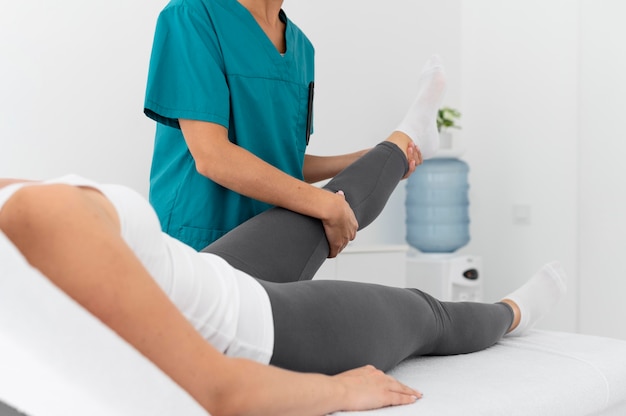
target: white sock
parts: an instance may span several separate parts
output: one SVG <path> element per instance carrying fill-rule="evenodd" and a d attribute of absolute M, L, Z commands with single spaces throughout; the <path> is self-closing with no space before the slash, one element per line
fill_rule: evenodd
<path fill-rule="evenodd" d="M 533 327 L 536 322 L 551 310 L 566 293 L 566 273 L 559 262 L 553 262 L 545 265 L 532 277 L 522 286 L 507 296 L 502 298 L 511 300 L 517 304 L 520 310 L 521 319 L 519 325 L 506 335 L 518 336 L 522 335 L 527 331 Z"/>
<path fill-rule="evenodd" d="M 404 133 L 410 137 L 415 143 L 421 152 L 423 159 L 429 159 L 436 153 L 439 147 L 439 133 L 437 129 L 436 121 L 437 113 L 441 106 L 445 94 L 446 84 L 444 69 L 443 65 L 439 56 L 433 55 L 423 68 L 419 78 L 417 96 L 406 115 L 396 130 Z"/>

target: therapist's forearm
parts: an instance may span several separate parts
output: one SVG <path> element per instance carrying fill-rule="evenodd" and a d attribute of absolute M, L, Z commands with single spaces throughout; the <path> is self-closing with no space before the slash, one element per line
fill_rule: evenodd
<path fill-rule="evenodd" d="M 308 216 L 320 219 L 323 224 L 329 245 L 329 257 L 335 257 L 356 235 L 358 224 L 355 215 L 342 194 L 329 192 L 288 175 L 244 149 L 230 142 L 226 128 L 217 124 L 198 121 L 181 119 L 179 122 L 198 172 L 217 183 L 240 194 Z"/>
<path fill-rule="evenodd" d="M 229 141 L 227 128 L 217 124 L 194 120 L 179 119 L 182 132 L 196 166 L 196 170 L 202 175 L 225 187 L 243 195 L 274 205 L 283 207 L 300 213 L 322 219 L 327 218 L 329 205 L 335 196 L 331 194 L 297 179 L 283 172 L 244 149 Z"/>
<path fill-rule="evenodd" d="M 246 150 L 229 142 L 219 143 L 219 149 L 215 149 L 210 155 L 204 155 L 201 162 L 196 161 L 197 168 L 200 173 L 217 183 L 240 194 L 274 205 L 283 207 L 296 212 L 324 220 L 333 215 L 336 196 L 328 192 L 308 184 L 285 173 L 265 162 Z"/>
<path fill-rule="evenodd" d="M 354 213 L 342 194 L 330 192 L 306 183 L 288 175 L 263 161 L 240 147 L 228 142 L 217 155 L 221 157 L 212 157 L 208 164 L 203 164 L 205 170 L 198 170 L 216 182 L 238 193 L 308 216 L 320 219 L 323 224 L 329 246 L 328 256 L 332 258 L 338 255 L 356 235 L 358 224 Z"/>
<path fill-rule="evenodd" d="M 325 156 L 305 155 L 303 174 L 304 178 L 307 183 L 314 183 L 331 178 L 338 174 L 342 170 L 368 152 L 371 149 L 366 149 L 352 153 L 334 156 Z"/>

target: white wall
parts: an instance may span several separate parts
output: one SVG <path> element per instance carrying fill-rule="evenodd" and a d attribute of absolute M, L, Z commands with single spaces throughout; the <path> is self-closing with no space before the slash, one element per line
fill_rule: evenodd
<path fill-rule="evenodd" d="M 77 0 L 33 0 L 29 1 L 3 1 L 0 16 L 0 176 L 43 178 L 74 172 L 102 181 L 125 183 L 147 194 L 154 125 L 142 114 L 143 98 L 151 44 L 156 17 L 166 1 L 135 1 L 115 0 L 104 2 Z"/>
<path fill-rule="evenodd" d="M 472 242 L 462 251 L 484 256 L 487 300 L 495 300 L 524 281 L 538 265 L 555 257 L 562 260 L 571 277 L 569 297 L 543 326 L 626 337 L 610 318 L 625 315 L 620 296 L 626 288 L 619 262 L 626 232 L 623 213 L 626 203 L 622 155 L 626 149 L 619 123 L 623 110 L 625 56 L 620 40 L 626 38 L 620 19 L 625 9 L 620 0 L 488 0 L 421 2 L 403 0 L 346 2 L 285 0 L 285 10 L 307 33 L 317 48 L 316 132 L 311 141 L 311 152 L 323 154 L 342 153 L 375 144 L 394 128 L 413 98 L 416 77 L 423 62 L 435 51 L 446 60 L 450 85 L 446 103 L 463 110 L 462 133 L 469 149 L 464 158 L 470 163 Z M 75 171 L 99 180 L 126 183 L 146 194 L 154 126 L 142 113 L 144 86 L 155 19 L 166 1 L 124 1 L 35 0 L 3 2 L 0 17 L 0 176 L 47 177 Z M 360 243 L 404 243 L 404 187 L 399 187 L 381 218 L 359 236 Z M 528 224 L 515 223 L 511 213 L 516 206 L 529 208 Z"/>
<path fill-rule="evenodd" d="M 39 178 L 77 172 L 97 180 L 124 183 L 147 195 L 154 124 L 141 113 L 151 43 L 156 16 L 167 1 L 127 1 L 33 0 L 26 2 L 4 2 L 0 22 L 0 176 Z M 446 0 L 429 4 L 407 0 L 391 0 L 382 8 L 378 2 L 362 1 L 357 9 L 352 2 L 286 0 L 284 7 L 289 17 L 305 30 L 316 46 L 318 67 L 316 88 L 315 133 L 311 141 L 311 153 L 334 154 L 370 147 L 381 140 L 396 126 L 413 99 L 417 73 L 431 53 L 439 53 L 445 58 L 450 74 L 449 103 L 456 106 L 460 100 L 460 0 Z M 359 236 L 359 243 L 404 243 L 404 188 L 400 186 L 380 220 Z"/>
<path fill-rule="evenodd" d="M 491 1 L 419 2 L 391 1 L 381 8 L 378 2 L 360 2 L 358 10 L 341 2 L 287 2 L 286 8 L 317 45 L 317 73 L 316 132 L 311 147 L 327 153 L 352 149 L 361 142 L 372 143 L 392 129 L 412 98 L 411 87 L 421 63 L 433 52 L 441 52 L 447 64 L 450 86 L 447 103 L 463 110 L 463 137 L 469 149 L 464 158 L 470 163 L 472 242 L 462 252 L 480 254 L 484 259 L 487 300 L 496 300 L 522 283 L 543 263 L 555 258 L 561 259 L 573 278 L 567 300 L 544 326 L 576 330 L 577 281 L 577 171 L 578 17 L 576 5 L 565 1 L 500 2 Z M 404 187 L 400 187 L 380 219 L 359 236 L 358 245 L 373 242 L 404 242 Z M 530 208 L 531 216 L 529 225 L 512 224 L 512 208 L 518 205 Z"/>
<path fill-rule="evenodd" d="M 411 0 L 359 1 L 358 8 L 353 1 L 318 0 L 314 1 L 286 0 L 284 7 L 288 15 L 307 35 L 316 46 L 315 134 L 311 137 L 310 152 L 327 155 L 348 152 L 374 145 L 385 138 L 398 124 L 415 97 L 417 77 L 423 65 L 432 54 L 437 53 L 444 58 L 448 71 L 449 85 L 446 103 L 455 106 L 460 105 L 461 91 L 461 71 L 460 58 L 461 36 L 461 0 L 445 0 L 434 2 L 416 2 Z M 388 205 L 377 221 L 361 232 L 352 246 L 382 243 L 405 244 L 404 207 L 405 189 L 402 184 L 394 193 Z"/>
<path fill-rule="evenodd" d="M 626 292 L 625 275 L 620 260 L 626 247 L 626 169 L 622 160 L 626 149 L 625 137 L 618 126 L 624 111 L 626 56 L 623 43 L 626 33 L 622 20 L 626 10 L 626 4 L 618 0 L 593 1 L 589 0 L 529 0 L 521 1 L 473 0 L 463 2 L 463 90 L 464 130 L 469 147 L 467 158 L 471 165 L 473 240 L 466 249 L 484 255 L 486 262 L 487 280 L 486 295 L 495 300 L 503 292 L 521 283 L 534 265 L 553 258 L 561 259 L 570 275 L 570 292 L 564 304 L 543 323 L 543 327 L 583 332 L 626 339 L 626 327 L 618 321 L 626 312 L 622 294 Z M 516 205 L 530 208 L 529 224 L 518 224 L 511 216 Z"/>
<path fill-rule="evenodd" d="M 572 0 L 527 0 L 521 1 L 473 0 L 463 2 L 463 134 L 469 150 L 465 158 L 470 165 L 472 240 L 465 251 L 483 255 L 486 281 L 485 294 L 487 300 L 496 300 L 521 284 L 542 264 L 553 259 L 561 260 L 570 276 L 569 293 L 565 302 L 543 323 L 543 327 L 576 330 L 578 279 L 578 71 L 578 7 Z M 520 224 L 514 220 L 513 213 L 517 206 L 530 210 L 528 221 Z"/>
<path fill-rule="evenodd" d="M 581 315 L 580 325 L 582 332 L 626 338 L 626 326 L 621 320 L 626 314 L 626 304 L 623 299 L 626 292 L 626 273 L 623 261 L 626 247 L 626 166 L 623 159 L 626 154 L 626 135 L 621 125 L 626 111 L 626 79 L 626 48 L 623 41 L 626 37 L 626 28 L 622 22 L 626 12 L 626 3 L 619 0 L 581 0 L 582 23 L 581 28 L 581 107 L 580 130 L 581 134 L 580 205 L 580 233 Z"/>

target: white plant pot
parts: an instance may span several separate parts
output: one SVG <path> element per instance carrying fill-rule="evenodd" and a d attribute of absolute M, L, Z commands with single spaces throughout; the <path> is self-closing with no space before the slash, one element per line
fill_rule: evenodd
<path fill-rule="evenodd" d="M 451 150 L 453 147 L 453 138 L 454 140 L 453 134 L 449 130 L 445 130 L 445 131 L 440 132 L 440 149 Z"/>
<path fill-rule="evenodd" d="M 465 148 L 462 142 L 460 132 L 457 130 L 447 129 L 440 132 L 440 144 L 439 149 L 433 157 L 436 158 L 457 158 L 465 152 Z"/>

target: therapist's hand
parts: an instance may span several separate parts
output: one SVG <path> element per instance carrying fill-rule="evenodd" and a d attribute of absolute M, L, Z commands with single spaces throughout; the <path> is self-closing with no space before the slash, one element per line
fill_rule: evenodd
<path fill-rule="evenodd" d="M 345 199 L 345 196 L 341 190 L 336 193 L 331 195 L 333 199 L 332 204 L 327 217 L 322 219 L 323 224 L 328 242 L 330 251 L 328 258 L 335 258 L 347 245 L 351 241 L 355 239 L 358 228 L 358 223 L 353 211 Z"/>
<path fill-rule="evenodd" d="M 407 178 L 415 171 L 416 167 L 423 163 L 423 160 L 421 152 L 414 142 L 410 141 L 407 146 L 406 151 L 406 155 L 409 166 L 408 170 L 403 179 Z"/>

